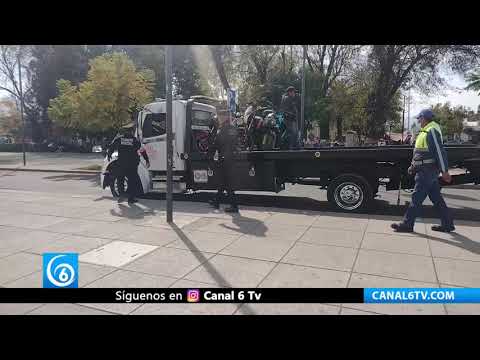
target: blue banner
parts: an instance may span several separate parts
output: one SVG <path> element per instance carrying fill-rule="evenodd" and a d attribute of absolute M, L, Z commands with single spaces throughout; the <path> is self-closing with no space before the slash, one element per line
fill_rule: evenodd
<path fill-rule="evenodd" d="M 364 288 L 364 302 L 367 303 L 480 303 L 480 288 Z"/>
<path fill-rule="evenodd" d="M 236 90 L 232 89 L 229 89 L 227 95 L 227 105 L 229 112 L 234 113 L 236 112 Z"/>

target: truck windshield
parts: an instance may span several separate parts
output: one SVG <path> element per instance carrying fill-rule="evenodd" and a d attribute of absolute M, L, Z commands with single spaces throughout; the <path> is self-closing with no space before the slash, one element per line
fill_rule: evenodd
<path fill-rule="evenodd" d="M 164 135 L 166 132 L 166 113 L 148 113 L 145 117 L 143 124 L 142 133 L 144 138 L 146 138 Z"/>
<path fill-rule="evenodd" d="M 214 114 L 210 112 L 206 111 L 194 110 L 193 112 L 192 121 L 192 125 L 197 126 L 204 126 L 208 127 L 211 123 L 211 119 L 213 118 Z"/>

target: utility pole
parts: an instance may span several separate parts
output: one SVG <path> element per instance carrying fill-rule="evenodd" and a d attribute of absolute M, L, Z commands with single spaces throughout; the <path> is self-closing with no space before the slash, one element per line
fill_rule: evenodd
<path fill-rule="evenodd" d="M 410 131 L 410 119 L 411 113 L 410 113 L 411 97 L 411 89 L 409 89 L 408 102 L 408 123 L 407 128 L 408 126 L 408 131 Z"/>
<path fill-rule="evenodd" d="M 167 167 L 166 190 L 167 220 L 168 224 L 173 222 L 173 169 L 173 150 L 172 127 L 172 86 L 173 78 L 172 73 L 173 63 L 173 58 L 172 54 L 173 50 L 172 45 L 168 45 L 166 49 L 165 71 L 166 77 L 166 137 L 167 143 L 166 150 L 166 163 Z"/>
<path fill-rule="evenodd" d="M 307 51 L 306 45 L 303 45 L 303 55 L 302 76 L 302 80 L 301 101 L 301 122 L 300 131 L 302 142 L 303 144 L 304 136 L 304 118 L 305 98 L 305 69 L 306 53 L 306 49 Z"/>
<path fill-rule="evenodd" d="M 403 145 L 404 139 L 405 123 L 405 111 L 406 101 L 406 97 L 404 94 L 404 101 L 402 123 L 402 129 L 401 142 Z"/>
<path fill-rule="evenodd" d="M 18 69 L 19 75 L 19 79 L 20 101 L 20 110 L 22 126 L 22 142 L 23 160 L 24 166 L 26 166 L 26 162 L 25 143 L 25 130 L 24 109 L 24 104 L 23 95 L 22 84 L 21 67 L 21 63 L 20 48 L 17 54 Z"/>

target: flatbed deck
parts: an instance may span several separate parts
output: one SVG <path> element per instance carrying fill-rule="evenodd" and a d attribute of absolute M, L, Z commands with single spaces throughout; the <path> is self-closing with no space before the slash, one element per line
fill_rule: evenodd
<path fill-rule="evenodd" d="M 286 150 L 263 151 L 240 151 L 239 158 L 274 160 L 289 159 L 310 159 L 314 158 L 323 159 L 356 159 L 380 161 L 389 161 L 410 160 L 413 153 L 413 146 L 393 145 L 388 146 L 356 147 L 343 147 L 321 148 L 293 150 L 285 151 Z M 450 161 L 456 161 L 468 159 L 476 159 L 480 160 L 480 146 L 472 145 L 444 145 Z"/>

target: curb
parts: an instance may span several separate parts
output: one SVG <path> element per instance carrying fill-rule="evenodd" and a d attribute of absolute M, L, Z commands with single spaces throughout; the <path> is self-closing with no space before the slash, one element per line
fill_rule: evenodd
<path fill-rule="evenodd" d="M 101 174 L 101 171 L 91 170 L 65 170 L 45 169 L 39 169 L 19 168 L 6 168 L 0 167 L 0 170 L 7 171 L 12 171 L 33 172 L 42 172 L 61 173 L 65 173 L 84 174 Z"/>

